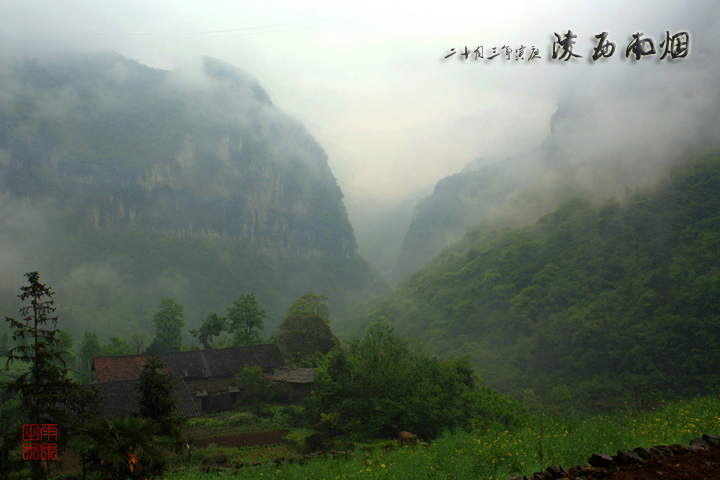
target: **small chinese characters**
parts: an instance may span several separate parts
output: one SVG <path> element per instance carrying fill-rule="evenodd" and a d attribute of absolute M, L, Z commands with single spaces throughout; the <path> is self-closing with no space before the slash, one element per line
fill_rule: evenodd
<path fill-rule="evenodd" d="M 666 31 L 664 39 L 660 42 L 657 50 L 653 38 L 644 37 L 644 33 L 640 32 L 633 33 L 625 51 L 626 59 L 631 57 L 636 61 L 658 53 L 662 50 L 660 60 L 667 59 L 671 60 L 684 58 L 688 56 L 690 39 L 688 32 L 681 32 L 671 35 L 670 31 Z M 507 61 L 516 61 L 541 59 L 539 49 L 532 45 L 526 53 L 527 46 L 522 45 L 514 49 L 507 44 L 500 47 L 489 47 L 486 56 L 484 46 L 479 45 L 473 50 L 465 46 L 463 52 L 457 52 L 455 48 L 451 48 L 448 54 L 443 57 L 447 59 L 459 53 L 459 59 L 467 59 L 491 61 L 497 57 L 503 58 Z M 577 35 L 570 30 L 563 34 L 554 33 L 555 39 L 552 46 L 551 54 L 548 60 L 565 61 L 585 57 L 575 51 Z M 589 55 L 593 62 L 603 58 L 612 57 L 616 50 L 616 44 L 608 40 L 609 32 L 603 32 L 593 37 L 598 40 Z"/>
<path fill-rule="evenodd" d="M 521 44 L 519 48 L 514 49 L 508 45 L 504 45 L 501 47 L 492 47 L 487 56 L 484 55 L 484 47 L 478 44 L 478 47 L 471 51 L 466 45 L 463 51 L 459 52 L 461 58 L 466 59 L 471 58 L 475 60 L 481 59 L 492 60 L 501 55 L 509 61 L 513 56 L 515 61 L 521 60 L 525 60 L 526 46 Z M 539 49 L 532 45 L 529 51 L 527 60 L 540 59 L 540 54 Z M 458 53 L 455 48 L 451 48 L 449 54 L 444 57 L 446 59 Z"/>
<path fill-rule="evenodd" d="M 57 460 L 57 444 L 43 442 L 43 440 L 57 440 L 57 424 L 26 424 L 22 426 L 23 454 L 23 460 Z"/>

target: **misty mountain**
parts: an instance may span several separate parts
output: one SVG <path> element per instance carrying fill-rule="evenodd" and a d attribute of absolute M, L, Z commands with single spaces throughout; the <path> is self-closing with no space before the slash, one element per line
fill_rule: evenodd
<path fill-rule="evenodd" d="M 677 110 L 678 121 L 672 129 L 654 122 L 628 122 L 626 111 L 662 112 L 664 107 L 642 98 L 622 98 L 612 107 L 590 102 L 577 94 L 565 98 L 550 119 L 550 135 L 537 150 L 500 160 L 493 158 L 479 158 L 472 161 L 460 172 L 438 181 L 431 195 L 423 199 L 416 205 L 392 275 L 393 281 L 400 282 L 418 270 L 446 247 L 457 241 L 483 219 L 491 216 L 500 217 L 506 226 L 519 226 L 537 219 L 573 197 L 603 198 L 613 196 L 622 199 L 636 189 L 653 183 L 672 166 L 718 142 L 717 125 L 720 112 L 716 95 L 708 97 L 705 107 L 689 112 L 686 105 Z M 657 101 L 672 102 L 659 96 Z"/>
<path fill-rule="evenodd" d="M 469 355 L 484 380 L 502 391 L 530 401 L 535 394 L 554 404 L 616 403 L 630 397 L 632 382 L 646 382 L 647 388 L 667 398 L 693 395 L 714 390 L 718 376 L 714 366 L 720 359 L 720 242 L 720 149 L 682 159 L 683 165 L 675 168 L 657 185 L 632 192 L 623 200 L 590 201 L 578 196 L 526 227 L 510 228 L 500 219 L 487 219 L 379 301 L 375 301 L 354 316 L 352 324 L 364 326 L 378 320 L 392 324 L 401 335 L 419 337 L 436 353 L 444 356 Z"/>
<path fill-rule="evenodd" d="M 450 244 L 458 240 L 473 226 L 498 209 L 529 186 L 537 177 L 531 173 L 538 168 L 539 162 L 535 156 L 528 155 L 510 158 L 474 170 L 474 164 L 482 161 L 482 158 L 472 162 L 461 172 L 444 178 L 437 182 L 431 195 L 424 198 L 415 206 L 410 224 L 404 238 L 392 276 L 395 281 L 400 281 L 422 268 L 425 263 L 434 257 Z M 522 168 L 520 164 L 524 164 L 527 168 Z"/>
<path fill-rule="evenodd" d="M 161 296 L 175 296 L 188 307 L 190 327 L 211 310 L 222 313 L 240 294 L 254 292 L 276 321 L 301 293 L 314 289 L 329 296 L 336 311 L 341 311 L 346 303 L 383 287 L 359 255 L 340 189 L 328 165 L 326 153 L 299 123 L 278 109 L 255 79 L 229 64 L 207 57 L 174 72 L 150 68 L 112 53 L 68 56 L 48 61 L 27 60 L 4 69 L 0 83 L 0 226 L 3 307 L 9 307 L 12 294 L 18 291 L 24 271 L 37 270 L 57 290 L 61 316 L 77 331 L 109 326 L 119 334 L 145 328 Z"/>

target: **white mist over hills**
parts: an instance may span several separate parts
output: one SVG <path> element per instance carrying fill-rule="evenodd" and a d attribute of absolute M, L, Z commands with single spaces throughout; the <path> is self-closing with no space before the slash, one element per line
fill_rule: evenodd
<path fill-rule="evenodd" d="M 715 93 L 711 90 L 718 66 L 720 13 L 717 1 L 701 0 L 679 3 L 597 1 L 535 2 L 509 1 L 494 6 L 461 1 L 450 5 L 422 1 L 409 8 L 403 2 L 357 2 L 350 5 L 277 1 L 252 6 L 226 1 L 160 3 L 131 1 L 120 4 L 85 0 L 67 4 L 30 0 L 23 2 L 4 2 L 0 28 L 3 58 L 51 57 L 63 52 L 113 51 L 148 66 L 168 70 L 186 68 L 207 54 L 255 75 L 273 104 L 298 119 L 328 154 L 328 164 L 345 196 L 344 202 L 358 237 L 359 252 L 384 271 L 401 243 L 398 233 L 386 226 L 390 217 L 397 226 L 409 225 L 414 199 L 428 193 L 439 179 L 457 173 L 474 158 L 509 157 L 537 150 L 550 134 L 550 119 L 557 110 L 573 107 L 586 117 L 566 127 L 562 146 L 569 162 L 583 163 L 588 155 L 603 158 L 621 151 L 630 163 L 636 153 L 645 160 L 656 153 L 662 157 L 696 126 Z M 665 33 L 690 33 L 690 53 L 686 59 L 659 61 L 659 55 L 637 61 L 625 58 L 625 49 L 635 32 L 654 39 L 657 49 Z M 451 50 L 483 45 L 486 51 L 506 45 L 539 47 L 541 61 L 528 61 L 444 58 Z M 575 51 L 584 57 L 568 62 L 550 61 L 554 33 L 577 33 Z M 601 31 L 618 47 L 613 57 L 593 63 L 589 57 Z M 602 180 L 604 168 L 580 176 L 584 182 Z"/>

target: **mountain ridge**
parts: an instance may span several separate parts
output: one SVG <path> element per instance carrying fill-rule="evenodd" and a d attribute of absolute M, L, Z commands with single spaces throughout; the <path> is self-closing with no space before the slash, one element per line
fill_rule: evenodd
<path fill-rule="evenodd" d="M 308 289 L 327 293 L 335 310 L 340 312 L 355 296 L 366 296 L 385 287 L 357 251 L 357 246 L 342 198 L 343 194 L 328 165 L 326 153 L 301 124 L 278 109 L 256 79 L 230 64 L 207 57 L 172 71 L 153 69 L 113 53 L 88 55 L 72 55 L 47 61 L 25 60 L 4 71 L 0 91 L 0 223 L 5 234 L 0 235 L 0 249 L 17 253 L 1 262 L 9 280 L 31 269 L 46 272 L 61 293 L 59 301 L 76 334 L 102 312 L 116 323 L 141 323 L 146 331 L 153 306 L 161 296 L 176 296 L 187 304 L 194 323 L 211 309 L 220 312 L 241 293 L 255 292 L 278 323 L 285 308 Z M 9 293 L 21 283 L 6 281 L 2 304 L 16 304 Z M 112 301 L 99 299 L 114 288 L 124 292 Z M 226 282 L 213 293 L 211 272 Z M 151 258 L 144 253 L 160 242 L 165 247 Z M 102 305 L 108 301 L 118 307 L 110 313 Z M 156 267 L 152 271 L 138 264 L 141 260 Z M 206 257 L 206 266 L 193 260 Z M 216 252 L 210 258 L 200 250 Z"/>

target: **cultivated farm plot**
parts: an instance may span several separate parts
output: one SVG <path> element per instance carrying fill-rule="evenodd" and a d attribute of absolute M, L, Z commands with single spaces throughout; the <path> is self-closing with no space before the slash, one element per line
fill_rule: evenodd
<path fill-rule="evenodd" d="M 229 461 L 247 463 L 272 460 L 281 457 L 289 457 L 301 455 L 298 451 L 284 441 L 282 437 L 288 434 L 287 430 L 269 429 L 260 425 L 246 425 L 242 426 L 221 427 L 208 429 L 202 428 L 194 428 L 189 431 L 189 436 L 194 437 L 193 448 L 207 450 L 205 455 L 198 452 L 199 456 L 205 456 L 216 447 L 224 451 L 221 457 L 225 457 Z M 229 446 L 232 450 L 228 451 Z"/>
<path fill-rule="evenodd" d="M 193 443 L 194 448 L 202 448 L 210 445 L 234 447 L 238 448 L 267 445 L 274 445 L 284 443 L 282 437 L 290 433 L 286 430 L 269 430 L 271 431 L 239 432 L 225 431 L 219 434 L 217 433 L 196 437 Z"/>
<path fill-rule="evenodd" d="M 261 433 L 274 431 L 278 431 L 259 424 L 252 424 L 250 425 L 231 426 L 213 427 L 209 428 L 205 427 L 194 427 L 189 429 L 188 434 L 189 436 L 198 440 L 213 437 L 218 437 L 234 435 L 240 435 L 254 433 Z"/>

